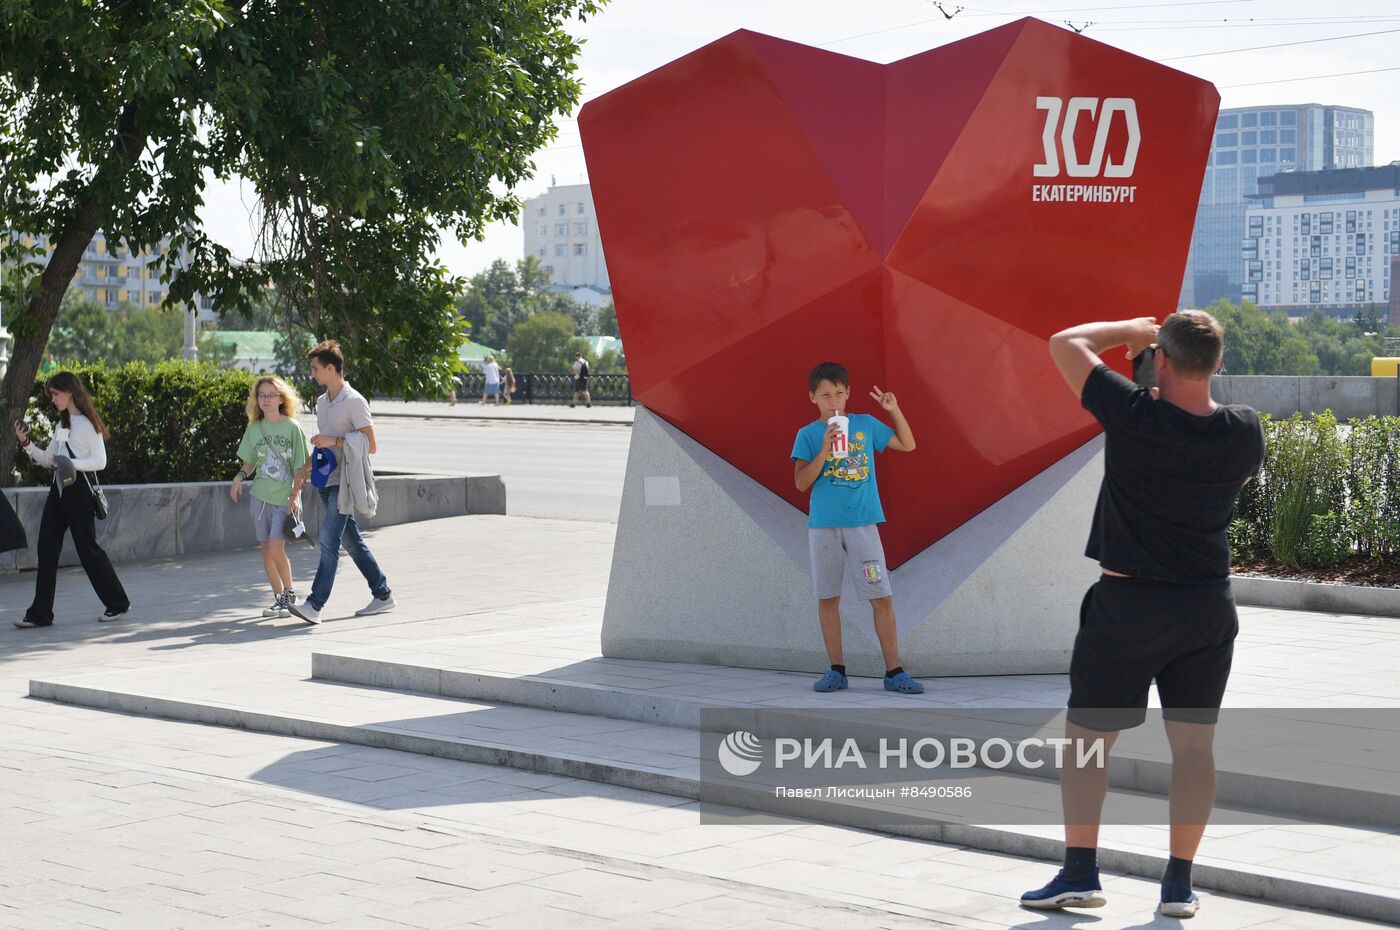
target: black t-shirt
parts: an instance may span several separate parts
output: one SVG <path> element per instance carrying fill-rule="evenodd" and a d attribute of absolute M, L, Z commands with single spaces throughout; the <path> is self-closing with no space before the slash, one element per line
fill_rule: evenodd
<path fill-rule="evenodd" d="M 1263 427 L 1255 410 L 1243 405 L 1223 405 L 1207 416 L 1195 416 L 1163 400 L 1154 400 L 1148 391 L 1100 364 L 1085 382 L 1081 403 L 1105 429 L 1105 472 L 1085 554 L 1105 568 L 1131 576 L 1162 581 L 1192 583 L 1228 577 L 1230 565 L 1227 531 L 1238 493 L 1263 462 L 1265 446 Z"/>

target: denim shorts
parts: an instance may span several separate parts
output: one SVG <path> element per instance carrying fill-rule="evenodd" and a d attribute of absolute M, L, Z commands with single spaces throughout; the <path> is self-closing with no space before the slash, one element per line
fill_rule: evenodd
<path fill-rule="evenodd" d="M 261 543 L 283 538 L 285 523 L 288 516 L 286 506 L 267 503 L 249 494 L 248 499 L 255 530 L 257 541 Z"/>

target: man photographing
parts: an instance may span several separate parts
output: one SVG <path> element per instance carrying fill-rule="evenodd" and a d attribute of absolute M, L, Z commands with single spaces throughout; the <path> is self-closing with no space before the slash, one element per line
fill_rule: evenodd
<path fill-rule="evenodd" d="M 1191 868 L 1215 795 L 1214 730 L 1230 670 L 1238 622 L 1230 586 L 1227 530 L 1238 493 L 1264 461 L 1264 433 L 1257 413 L 1246 405 L 1218 405 L 1210 395 L 1211 378 L 1223 360 L 1223 330 L 1210 314 L 1191 309 L 1173 314 L 1158 328 L 1155 318 L 1090 323 L 1064 330 L 1050 338 L 1050 354 L 1069 387 L 1105 429 L 1105 470 L 1085 555 L 1101 564 L 1102 575 L 1085 595 L 1072 657 L 1066 736 L 1078 745 L 1101 739 L 1109 750 L 1119 731 L 1143 723 L 1151 684 L 1156 683 L 1172 757 L 1170 859 L 1162 883 L 1160 911 L 1166 917 L 1193 917 L 1200 905 L 1191 887 Z M 1101 811 L 1108 785 L 1107 768 L 1065 766 L 1062 776 L 1066 845 L 1064 867 L 1049 885 L 1021 896 L 1021 904 L 1030 908 L 1097 907 L 1105 904 L 1096 858 Z M 1142 388 L 1105 366 L 1100 355 L 1122 345 L 1132 359 L 1154 345 L 1156 388 Z"/>

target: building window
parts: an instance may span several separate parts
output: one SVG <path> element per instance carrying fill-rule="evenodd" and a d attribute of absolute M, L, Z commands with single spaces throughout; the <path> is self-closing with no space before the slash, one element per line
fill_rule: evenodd
<path fill-rule="evenodd" d="M 1234 151 L 1222 151 L 1215 154 L 1215 164 L 1218 166 L 1232 166 L 1237 164 L 1238 157 L 1238 153 Z"/>
<path fill-rule="evenodd" d="M 1354 279 L 1356 276 L 1356 259 L 1353 257 L 1346 257 L 1346 269 L 1345 274 L 1348 279 Z"/>
<path fill-rule="evenodd" d="M 588 231 L 588 224 L 585 222 L 576 222 L 574 225 L 574 235 L 586 235 Z"/>
<path fill-rule="evenodd" d="M 1241 128 L 1252 128 L 1257 126 L 1257 113 L 1250 112 L 1241 114 L 1240 121 Z"/>
<path fill-rule="evenodd" d="M 1273 145 L 1277 143 L 1277 130 L 1261 130 L 1259 134 L 1259 141 L 1261 145 Z"/>
<path fill-rule="evenodd" d="M 1279 162 L 1285 164 L 1291 164 L 1296 163 L 1296 148 L 1290 147 L 1284 147 L 1279 149 Z"/>
<path fill-rule="evenodd" d="M 543 258 L 547 255 L 547 248 L 540 248 L 538 251 L 538 255 Z"/>
<path fill-rule="evenodd" d="M 1263 280 L 1263 270 L 1261 262 L 1257 261 L 1249 261 L 1247 264 L 1247 280 L 1250 282 L 1258 282 Z"/>
<path fill-rule="evenodd" d="M 1258 144 L 1258 132 L 1250 131 L 1240 133 L 1240 144 L 1243 146 L 1254 146 Z"/>
<path fill-rule="evenodd" d="M 1223 129 L 1235 129 L 1238 125 L 1238 116 L 1235 114 L 1222 115 L 1219 119 L 1218 128 Z"/>
<path fill-rule="evenodd" d="M 1278 113 L 1274 111 L 1260 113 L 1260 125 L 1265 127 L 1277 125 L 1278 117 Z"/>
<path fill-rule="evenodd" d="M 1321 298 L 1321 288 L 1320 283 L 1316 281 L 1310 282 L 1309 301 L 1315 303 L 1320 302 Z"/>
<path fill-rule="evenodd" d="M 1345 216 L 1346 228 L 1346 233 L 1356 233 L 1356 221 L 1357 223 L 1356 211 L 1347 211 Z"/>
<path fill-rule="evenodd" d="M 1257 160 L 1257 151 L 1253 149 L 1249 149 L 1240 151 L 1241 164 L 1255 164 Z"/>
<path fill-rule="evenodd" d="M 1319 233 L 1322 235 L 1333 235 L 1333 214 L 1330 212 L 1324 212 L 1319 215 Z"/>
<path fill-rule="evenodd" d="M 555 244 L 554 251 L 555 257 L 564 257 L 566 254 L 566 246 L 563 244 Z"/>
<path fill-rule="evenodd" d="M 576 204 L 576 215 L 586 215 L 585 203 L 580 202 Z"/>
<path fill-rule="evenodd" d="M 569 228 L 567 223 L 557 223 L 555 229 L 556 236 L 563 237 L 568 235 Z"/>
<path fill-rule="evenodd" d="M 1315 258 L 1320 257 L 1322 252 L 1321 245 L 1321 236 L 1315 235 L 1310 237 L 1310 249 L 1309 253 L 1311 257 Z"/>
<path fill-rule="evenodd" d="M 538 211 L 539 216 L 547 216 L 547 209 L 545 206 L 541 206 Z"/>
<path fill-rule="evenodd" d="M 1277 149 L 1273 148 L 1262 148 L 1259 152 L 1259 162 L 1262 164 L 1277 163 Z"/>
<path fill-rule="evenodd" d="M 1279 113 L 1281 126 L 1297 126 L 1297 111 L 1283 111 Z"/>
<path fill-rule="evenodd" d="M 558 203 L 558 216 L 566 216 L 566 204 L 562 203 Z"/>
<path fill-rule="evenodd" d="M 1364 302 L 1366 297 L 1366 282 L 1363 280 L 1357 280 L 1355 287 L 1355 300 L 1358 302 Z"/>
<path fill-rule="evenodd" d="M 1366 234 L 1362 233 L 1357 233 L 1354 240 L 1355 244 L 1355 250 L 1357 255 L 1364 255 L 1366 252 Z"/>
<path fill-rule="evenodd" d="M 573 254 L 576 256 L 581 256 L 586 255 L 586 250 L 587 248 L 586 243 L 574 243 Z"/>
<path fill-rule="evenodd" d="M 1325 257 L 1320 259 L 1319 268 L 1319 277 L 1323 280 L 1332 280 L 1333 259 Z"/>
<path fill-rule="evenodd" d="M 1311 260 L 1306 258 L 1301 260 L 1300 265 L 1300 280 L 1307 281 L 1311 279 Z"/>
<path fill-rule="evenodd" d="M 1215 140 L 1216 148 L 1233 147 L 1238 144 L 1238 133 L 1217 133 Z"/>

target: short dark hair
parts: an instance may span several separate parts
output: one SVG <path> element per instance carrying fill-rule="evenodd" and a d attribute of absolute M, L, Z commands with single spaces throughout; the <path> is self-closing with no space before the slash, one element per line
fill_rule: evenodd
<path fill-rule="evenodd" d="M 1183 310 L 1168 316 L 1158 331 L 1158 346 L 1176 370 L 1185 376 L 1197 378 L 1208 377 L 1214 373 L 1223 353 L 1223 327 L 1211 314 L 1201 310 Z"/>
<path fill-rule="evenodd" d="M 848 388 L 850 383 L 847 369 L 839 363 L 828 361 L 824 361 L 815 366 L 809 373 L 808 377 L 809 391 L 814 393 L 822 380 L 830 381 L 834 384 Z"/>
<path fill-rule="evenodd" d="M 344 369 L 344 359 L 339 343 L 334 340 L 326 340 L 319 343 L 307 352 L 307 357 L 317 360 L 322 366 L 334 368 L 338 373 L 343 375 Z"/>

